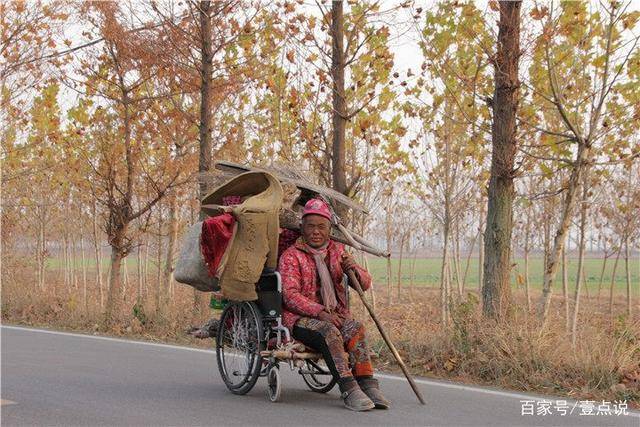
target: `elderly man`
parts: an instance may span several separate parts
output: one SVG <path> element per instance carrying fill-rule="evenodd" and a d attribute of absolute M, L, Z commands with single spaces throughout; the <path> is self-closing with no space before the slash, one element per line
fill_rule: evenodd
<path fill-rule="evenodd" d="M 371 286 L 371 277 L 368 272 L 356 264 L 352 256 L 346 252 L 343 245 L 330 240 L 331 214 L 329 207 L 321 199 L 312 199 L 305 204 L 302 221 L 302 236 L 282 254 L 279 263 L 283 284 L 283 322 L 292 332 L 294 338 L 304 344 L 321 352 L 331 372 L 336 378 L 346 407 L 357 412 L 375 408 L 388 409 L 389 403 L 379 390 L 378 381 L 373 378 L 373 369 L 370 359 L 363 325 L 352 318 L 347 305 L 346 292 L 343 282 L 343 273 L 350 269 L 354 270 L 365 290 Z"/>

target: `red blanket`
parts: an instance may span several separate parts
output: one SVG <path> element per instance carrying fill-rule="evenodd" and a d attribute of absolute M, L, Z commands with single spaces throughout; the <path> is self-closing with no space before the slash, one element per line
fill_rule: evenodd
<path fill-rule="evenodd" d="M 217 269 L 231 239 L 236 220 L 229 212 L 221 215 L 205 219 L 202 226 L 201 242 L 201 250 L 210 276 L 216 276 Z"/>

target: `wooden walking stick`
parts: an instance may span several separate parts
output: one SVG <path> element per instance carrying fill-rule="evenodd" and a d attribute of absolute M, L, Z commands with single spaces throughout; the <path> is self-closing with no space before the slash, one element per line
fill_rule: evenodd
<path fill-rule="evenodd" d="M 383 338 L 396 360 L 421 404 L 425 405 L 425 402 L 418 388 L 406 367 L 395 347 L 387 335 L 370 305 L 366 300 L 361 286 L 354 271 L 350 269 L 347 273 L 350 281 L 360 297 Z"/>
<path fill-rule="evenodd" d="M 425 405 L 426 404 L 418 388 L 395 347 L 384 330 L 373 309 L 367 301 L 359 281 L 354 271 L 348 269 L 347 274 L 351 283 L 357 292 L 383 338 L 400 367 L 403 373 L 407 379 L 411 387 L 421 404 Z M 337 220 L 336 225 L 347 238 L 355 248 L 359 247 L 358 243 L 352 238 L 348 230 Z"/>

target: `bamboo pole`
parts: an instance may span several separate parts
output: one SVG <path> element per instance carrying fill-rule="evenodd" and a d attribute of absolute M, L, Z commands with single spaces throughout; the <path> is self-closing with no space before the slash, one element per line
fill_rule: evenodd
<path fill-rule="evenodd" d="M 425 405 L 426 404 L 419 390 L 402 359 L 398 352 L 383 328 L 370 304 L 366 299 L 359 281 L 353 270 L 348 270 L 347 274 L 352 284 L 369 313 L 384 340 L 400 367 L 402 371 L 421 404 Z M 339 221 L 336 216 L 336 220 L 335 222 L 338 228 L 352 244 L 355 248 L 359 245 L 352 238 L 350 233 Z"/>
<path fill-rule="evenodd" d="M 418 388 L 396 349 L 384 330 L 375 313 L 366 298 L 359 282 L 353 270 L 349 270 L 347 273 L 351 283 L 357 292 L 372 318 L 385 342 L 389 348 L 400 367 L 402 371 L 421 404 L 425 405 L 426 404 Z"/>

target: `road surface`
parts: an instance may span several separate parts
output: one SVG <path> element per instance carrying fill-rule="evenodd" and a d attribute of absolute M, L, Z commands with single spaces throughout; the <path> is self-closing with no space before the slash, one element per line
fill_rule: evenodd
<path fill-rule="evenodd" d="M 381 386 L 393 405 L 391 409 L 357 413 L 344 409 L 336 389 L 325 395 L 310 392 L 299 375 L 282 366 L 283 390 L 281 403 L 270 403 L 266 394 L 266 379 L 262 378 L 248 395 L 236 396 L 227 391 L 218 373 L 213 351 L 103 337 L 7 326 L 1 328 L 1 422 L 3 426 L 22 425 L 161 425 L 185 426 L 206 425 L 324 425 L 395 425 L 515 426 L 524 425 L 593 425 L 640 426 L 640 413 L 629 411 L 629 415 L 578 415 L 583 409 L 573 401 L 566 402 L 573 415 L 561 416 L 556 410 L 558 403 L 550 398 L 553 415 L 522 415 L 523 407 L 537 411 L 545 405 L 543 397 L 424 379 L 416 379 L 427 402 L 426 406 L 420 405 L 404 379 L 394 376 L 380 374 Z"/>

